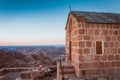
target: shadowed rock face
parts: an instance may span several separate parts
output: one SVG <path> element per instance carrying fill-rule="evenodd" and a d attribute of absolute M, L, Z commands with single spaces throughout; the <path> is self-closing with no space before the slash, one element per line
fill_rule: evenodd
<path fill-rule="evenodd" d="M 47 66 L 52 65 L 52 62 L 56 61 L 58 55 L 65 54 L 65 49 L 64 47 L 60 48 L 54 48 L 50 47 L 52 48 L 19 48 L 15 50 L 1 49 L 0 52 L 0 68 L 13 67 L 23 67 L 36 66 L 40 65 Z"/>
<path fill-rule="evenodd" d="M 25 68 L 26 64 L 26 61 L 24 57 L 26 57 L 22 54 L 14 51 L 5 52 L 4 50 L 0 50 L 0 68 L 9 67 L 15 67 L 24 66 Z"/>

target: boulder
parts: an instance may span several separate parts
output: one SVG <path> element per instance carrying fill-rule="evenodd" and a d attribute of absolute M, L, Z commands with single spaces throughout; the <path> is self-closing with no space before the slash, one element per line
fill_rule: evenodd
<path fill-rule="evenodd" d="M 31 77 L 31 72 L 29 71 L 25 71 L 21 72 L 21 78 L 24 79 L 30 79 Z"/>

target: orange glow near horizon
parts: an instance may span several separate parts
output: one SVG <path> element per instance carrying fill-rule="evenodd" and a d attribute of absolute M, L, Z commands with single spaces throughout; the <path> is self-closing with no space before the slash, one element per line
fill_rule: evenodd
<path fill-rule="evenodd" d="M 65 44 L 65 41 L 63 40 L 50 40 L 46 41 L 0 41 L 0 45 L 41 45 L 41 44 L 43 45 L 46 44 L 44 45 L 49 44 Z"/>

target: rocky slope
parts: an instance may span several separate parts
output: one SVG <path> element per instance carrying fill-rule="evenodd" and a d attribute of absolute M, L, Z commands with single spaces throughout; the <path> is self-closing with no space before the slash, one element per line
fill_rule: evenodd
<path fill-rule="evenodd" d="M 0 50 L 0 68 L 9 67 L 13 67 L 17 66 L 15 67 L 22 66 L 26 66 L 26 61 L 24 57 L 26 57 L 22 54 L 14 51 L 10 51 L 8 52 L 7 50 L 7 52 L 3 50 Z"/>
<path fill-rule="evenodd" d="M 40 52 L 43 53 L 44 56 L 48 58 L 52 61 L 55 61 L 59 55 L 65 54 L 65 47 L 51 47 L 47 48 L 17 48 L 15 51 L 22 53 L 26 55 L 30 55 L 28 56 L 35 54 L 35 55 Z"/>
<path fill-rule="evenodd" d="M 58 56 L 58 55 L 65 54 L 65 48 L 63 47 L 58 47 L 60 48 L 56 47 L 50 47 L 48 48 L 18 48 L 14 50 L 4 49 L 0 49 L 0 68 L 9 67 L 21 67 L 32 66 L 36 66 L 40 65 L 47 66 L 53 65 L 52 62 L 56 61 Z"/>

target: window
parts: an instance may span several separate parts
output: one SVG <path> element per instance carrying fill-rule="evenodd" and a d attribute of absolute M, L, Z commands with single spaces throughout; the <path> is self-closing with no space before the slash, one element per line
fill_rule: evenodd
<path fill-rule="evenodd" d="M 96 54 L 102 54 L 102 42 L 101 41 L 97 41 L 96 44 Z"/>
<path fill-rule="evenodd" d="M 72 42 L 70 40 L 69 45 L 69 49 L 70 53 L 69 51 L 70 58 L 70 62 L 71 60 L 72 55 L 71 57 L 72 53 L 71 55 L 72 49 Z"/>

